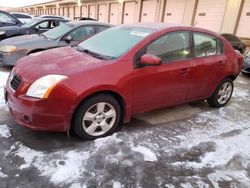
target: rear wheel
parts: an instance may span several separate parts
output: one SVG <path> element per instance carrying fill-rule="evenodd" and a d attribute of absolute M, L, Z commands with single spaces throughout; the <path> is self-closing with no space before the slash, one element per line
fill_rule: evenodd
<path fill-rule="evenodd" d="M 75 134 L 84 139 L 94 139 L 108 135 L 114 132 L 120 122 L 121 116 L 121 109 L 118 102 L 113 96 L 105 94 L 99 94 L 88 99 L 82 103 L 75 113 L 72 126 L 73 126 L 73 130 Z"/>
<path fill-rule="evenodd" d="M 218 85 L 215 91 L 211 97 L 207 99 L 208 104 L 213 107 L 222 107 L 227 104 L 231 97 L 233 92 L 233 88 L 234 88 L 232 79 L 228 78 L 226 78 Z"/>

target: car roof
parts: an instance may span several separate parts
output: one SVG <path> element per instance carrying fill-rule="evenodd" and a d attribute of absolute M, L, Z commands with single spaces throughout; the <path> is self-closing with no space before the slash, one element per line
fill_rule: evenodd
<path fill-rule="evenodd" d="M 123 24 L 124 26 L 133 27 L 137 27 L 150 29 L 154 30 L 158 30 L 174 27 L 180 26 L 182 25 L 170 24 L 164 23 L 146 22 L 139 22 L 141 23 L 127 24 Z"/>
<path fill-rule="evenodd" d="M 184 30 L 198 32 L 203 32 L 209 34 L 214 35 L 220 38 L 221 38 L 219 34 L 213 31 L 205 29 L 206 28 L 202 28 L 191 26 L 186 26 L 178 24 L 164 23 L 157 23 L 153 22 L 153 23 L 148 22 L 144 22 L 142 23 L 128 24 L 124 24 L 121 26 L 129 27 L 151 29 L 155 31 L 155 32 L 168 29 L 171 30 L 171 29 L 176 30 Z"/>
<path fill-rule="evenodd" d="M 106 23 L 97 21 L 93 21 L 84 20 L 80 21 L 72 21 L 65 23 L 74 27 L 76 27 L 84 25 L 99 25 L 104 26 L 111 27 L 114 25 Z"/>

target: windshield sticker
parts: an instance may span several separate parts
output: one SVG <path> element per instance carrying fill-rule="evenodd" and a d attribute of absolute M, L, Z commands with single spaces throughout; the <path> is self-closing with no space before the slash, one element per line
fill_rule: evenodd
<path fill-rule="evenodd" d="M 149 35 L 149 33 L 137 31 L 134 31 L 130 32 L 130 35 L 135 35 L 143 37 L 147 37 L 145 36 Z"/>

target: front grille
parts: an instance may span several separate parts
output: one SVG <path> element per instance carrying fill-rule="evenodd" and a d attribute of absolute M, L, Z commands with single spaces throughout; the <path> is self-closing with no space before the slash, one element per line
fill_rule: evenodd
<path fill-rule="evenodd" d="M 13 90 L 16 91 L 22 82 L 22 79 L 14 72 L 10 81 L 10 85 Z"/>

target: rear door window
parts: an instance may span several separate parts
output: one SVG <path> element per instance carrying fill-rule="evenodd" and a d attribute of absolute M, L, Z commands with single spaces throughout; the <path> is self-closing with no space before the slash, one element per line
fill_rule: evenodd
<path fill-rule="evenodd" d="M 197 57 L 201 57 L 210 56 L 223 53 L 223 48 L 222 41 L 210 35 L 202 33 L 193 33 L 194 45 L 194 56 Z"/>

